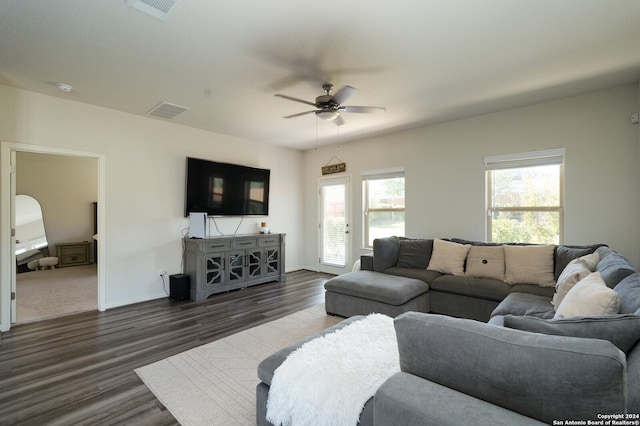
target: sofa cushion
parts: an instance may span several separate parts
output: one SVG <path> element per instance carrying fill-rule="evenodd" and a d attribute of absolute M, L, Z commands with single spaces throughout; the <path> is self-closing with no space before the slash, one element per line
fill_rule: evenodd
<path fill-rule="evenodd" d="M 374 239 L 373 246 L 374 259 L 373 260 L 373 270 L 377 272 L 382 272 L 388 268 L 396 265 L 398 259 L 399 249 L 399 238 L 394 236 L 390 237 Z"/>
<path fill-rule="evenodd" d="M 594 251 L 599 254 L 601 260 L 606 257 L 610 254 L 615 253 L 615 251 L 605 245 L 599 247 Z"/>
<path fill-rule="evenodd" d="M 556 307 L 558 307 L 570 289 L 574 287 L 579 281 L 591 274 L 592 271 L 590 270 L 585 262 L 579 258 L 573 260 L 567 265 L 558 278 L 556 286 L 556 291 L 552 300 L 552 304 Z"/>
<path fill-rule="evenodd" d="M 452 389 L 410 374 L 400 372 L 385 381 L 376 392 L 373 405 L 375 424 L 380 425 L 418 425 L 425 426 L 458 425 L 525 426 L 546 426 L 542 422 L 488 402 L 481 399 L 472 397 Z M 362 420 L 359 425 L 363 424 Z"/>
<path fill-rule="evenodd" d="M 600 273 L 602 278 L 608 287 L 613 288 L 626 277 L 636 272 L 635 268 L 631 265 L 625 257 L 615 252 L 611 252 L 603 258 L 600 253 L 601 257 L 596 269 Z"/>
<path fill-rule="evenodd" d="M 552 298 L 533 294 L 517 292 L 512 292 L 500 303 L 492 313 L 491 317 L 502 315 L 502 316 L 510 314 L 520 316 L 534 316 L 542 318 L 553 318 L 555 312 L 550 302 Z"/>
<path fill-rule="evenodd" d="M 505 280 L 505 267 L 504 248 L 501 246 L 471 246 L 467 255 L 465 276 L 491 278 L 503 281 Z"/>
<path fill-rule="evenodd" d="M 564 318 L 591 315 L 595 315 L 618 314 L 620 302 L 617 292 L 607 287 L 605 283 L 602 279 L 599 272 L 593 272 L 579 282 L 572 288 L 568 292 L 560 304 L 556 309 L 556 318 Z"/>
<path fill-rule="evenodd" d="M 517 284 L 511 286 L 510 293 L 526 293 L 535 295 L 542 296 L 550 300 L 553 296 L 555 291 L 555 287 L 542 287 L 538 285 L 528 284 Z"/>
<path fill-rule="evenodd" d="M 619 284 L 614 287 L 614 291 L 619 295 L 620 305 L 619 313 L 624 314 L 633 314 L 640 315 L 640 273 L 635 273 L 628 276 L 622 280 Z"/>
<path fill-rule="evenodd" d="M 425 283 L 429 284 L 436 278 L 442 275 L 442 274 L 436 271 L 431 271 L 424 269 L 412 268 L 408 268 L 392 267 L 385 270 L 384 273 L 386 274 L 405 277 L 410 278 L 418 279 L 425 282 Z"/>
<path fill-rule="evenodd" d="M 552 335 L 557 335 L 608 340 L 624 352 L 628 353 L 640 339 L 640 316 L 632 315 L 608 315 L 592 317 L 580 317 L 546 320 L 533 317 L 525 317 L 506 315 L 503 319 L 503 326 L 530 332 Z"/>
<path fill-rule="evenodd" d="M 539 246 L 504 246 L 505 275 L 507 283 L 512 284 L 536 284 L 545 287 L 555 285 L 556 282 L 553 273 L 553 254 L 555 250 L 555 246 L 551 244 Z"/>
<path fill-rule="evenodd" d="M 584 256 L 593 253 L 599 245 L 581 247 L 558 245 L 555 251 L 555 267 L 554 272 L 556 280 L 558 279 L 560 275 L 569 263 L 573 260 Z"/>
<path fill-rule="evenodd" d="M 398 260 L 396 266 L 404 268 L 413 268 L 426 269 L 429 263 L 429 262 L 433 248 L 433 239 L 417 239 L 399 238 L 399 247 Z"/>
<path fill-rule="evenodd" d="M 401 305 L 414 298 L 428 291 L 429 287 L 426 283 L 420 280 L 404 277 L 369 271 L 358 271 L 356 272 L 351 272 L 337 276 L 325 282 L 324 286 L 327 291 L 334 292 L 381 302 L 396 306 Z"/>
<path fill-rule="evenodd" d="M 503 281 L 487 278 L 465 277 L 459 277 L 451 275 L 442 275 L 431 282 L 430 289 L 434 291 L 464 295 L 496 301 L 501 301 L 506 297 L 511 287 Z"/>
<path fill-rule="evenodd" d="M 397 336 L 401 371 L 417 376 L 530 417 L 550 423 L 559 419 L 595 419 L 600 413 L 624 413 L 626 409 L 626 360 L 624 354 L 610 342 L 601 340 L 537 334 L 493 326 L 476 321 L 408 311 L 396 318 L 394 322 Z"/>
<path fill-rule="evenodd" d="M 458 238 L 452 238 L 448 240 L 456 243 L 469 245 L 476 246 L 501 246 L 505 244 L 503 243 L 489 242 L 482 241 L 470 240 Z"/>
<path fill-rule="evenodd" d="M 464 266 L 467 254 L 471 246 L 459 244 L 439 239 L 435 239 L 433 245 L 433 251 L 427 269 L 433 271 L 461 276 L 464 275 Z"/>

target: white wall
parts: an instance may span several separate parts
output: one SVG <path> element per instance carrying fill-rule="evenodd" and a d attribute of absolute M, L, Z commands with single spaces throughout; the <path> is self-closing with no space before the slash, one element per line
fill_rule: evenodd
<path fill-rule="evenodd" d="M 186 157 L 190 156 L 271 169 L 270 214 L 267 218 L 245 218 L 238 233 L 256 233 L 260 222 L 266 220 L 272 232 L 286 233 L 286 270 L 298 269 L 303 263 L 302 206 L 303 185 L 299 178 L 302 173 L 302 152 L 263 144 L 179 125 L 166 121 L 143 117 L 0 85 L 0 141 L 101 154 L 105 156 L 105 225 L 106 303 L 107 308 L 166 296 L 156 271 L 163 269 L 170 274 L 181 272 L 181 231 L 188 227 L 188 220 L 184 218 L 184 186 Z M 232 233 L 240 222 L 239 218 L 217 219 L 222 233 Z M 5 229 L 0 229 L 0 238 L 8 238 Z"/>
<path fill-rule="evenodd" d="M 629 115 L 639 109 L 639 86 L 634 84 L 588 94 L 461 120 L 343 144 L 305 152 L 305 224 L 306 264 L 313 267 L 317 264 L 316 187 L 321 168 L 334 154 L 347 164 L 347 174 L 353 175 L 353 257 L 357 260 L 362 244 L 362 195 L 360 175 L 362 171 L 404 166 L 406 171 L 406 237 L 456 237 L 485 240 L 485 187 L 483 158 L 487 156 L 566 147 L 565 168 L 565 184 L 564 243 L 569 244 L 607 243 L 636 265 L 640 265 L 640 158 L 638 125 L 630 124 Z"/>

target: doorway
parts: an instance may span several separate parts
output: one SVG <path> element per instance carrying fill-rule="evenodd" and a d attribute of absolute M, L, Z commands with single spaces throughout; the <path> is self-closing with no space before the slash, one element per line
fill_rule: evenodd
<path fill-rule="evenodd" d="M 319 270 L 326 273 L 341 274 L 351 270 L 351 232 L 350 228 L 351 212 L 351 193 L 350 176 L 336 178 L 321 178 L 319 184 Z"/>
<path fill-rule="evenodd" d="M 39 321 L 86 311 L 97 310 L 97 269 L 93 256 L 94 236 L 97 232 L 93 209 L 97 196 L 97 160 L 92 158 L 25 152 L 18 151 L 16 155 L 16 192 L 14 207 L 17 269 L 16 274 L 16 324 Z M 29 198 L 38 205 L 39 221 L 34 213 L 20 208 L 23 201 Z M 35 228 L 40 230 L 39 235 L 30 235 L 28 231 Z"/>
<path fill-rule="evenodd" d="M 17 311 L 19 307 L 16 296 L 20 294 L 17 290 L 15 247 L 15 237 L 11 236 L 13 231 L 16 187 L 21 189 L 20 162 L 28 158 L 35 158 L 46 163 L 55 163 L 72 164 L 76 162 L 93 168 L 92 199 L 96 204 L 90 203 L 82 208 L 81 216 L 88 216 L 88 221 L 96 223 L 89 226 L 91 230 L 85 230 L 80 234 L 73 230 L 73 225 L 52 225 L 47 218 L 47 210 L 55 209 L 63 211 L 75 187 L 72 178 L 67 175 L 66 167 L 58 169 L 62 176 L 55 176 L 63 181 L 67 178 L 67 183 L 57 190 L 48 189 L 46 197 L 53 198 L 55 202 L 43 203 L 45 223 L 54 232 L 48 232 L 48 237 L 51 242 L 65 243 L 71 241 L 90 241 L 91 246 L 97 245 L 97 259 L 90 251 L 91 264 L 66 268 L 57 268 L 51 271 L 44 271 L 46 278 L 50 280 L 56 277 L 70 274 L 75 276 L 86 275 L 87 271 L 79 270 L 87 266 L 89 275 L 93 274 L 96 285 L 91 306 L 103 311 L 105 307 L 104 254 L 104 226 L 103 222 L 104 212 L 104 155 L 98 154 L 2 142 L 1 155 L 2 185 L 1 189 L 2 203 L 1 219 L 2 249 L 2 266 L 0 304 L 1 317 L 0 330 L 5 331 L 18 320 Z M 39 179 L 53 179 L 50 169 Z M 57 256 L 55 243 L 51 247 L 50 256 Z M 48 272 L 61 272 L 57 276 Z M 60 216 L 60 211 L 53 215 Z M 74 313 L 68 309 L 67 314 Z M 63 277 L 64 282 L 70 280 Z"/>

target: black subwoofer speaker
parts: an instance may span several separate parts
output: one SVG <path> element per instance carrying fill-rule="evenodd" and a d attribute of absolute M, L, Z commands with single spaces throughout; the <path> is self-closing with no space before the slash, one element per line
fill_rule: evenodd
<path fill-rule="evenodd" d="M 170 298 L 176 300 L 185 300 L 189 299 L 190 295 L 190 276 L 186 274 L 174 274 L 170 276 Z"/>

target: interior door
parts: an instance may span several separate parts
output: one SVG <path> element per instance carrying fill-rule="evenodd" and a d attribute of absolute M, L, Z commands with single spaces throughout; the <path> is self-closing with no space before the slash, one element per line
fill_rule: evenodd
<path fill-rule="evenodd" d="M 16 151 L 11 149 L 10 154 L 10 226 L 11 232 L 10 245 L 11 261 L 10 263 L 11 289 L 10 321 L 13 325 L 17 320 L 17 297 L 16 274 L 16 263 L 15 254 L 16 246 L 15 229 L 16 225 L 15 220 L 15 209 L 16 187 Z"/>
<path fill-rule="evenodd" d="M 351 243 L 350 220 L 350 198 L 351 190 L 350 176 L 337 178 L 324 178 L 319 181 L 319 227 L 319 271 L 328 273 L 341 274 L 351 270 Z"/>

